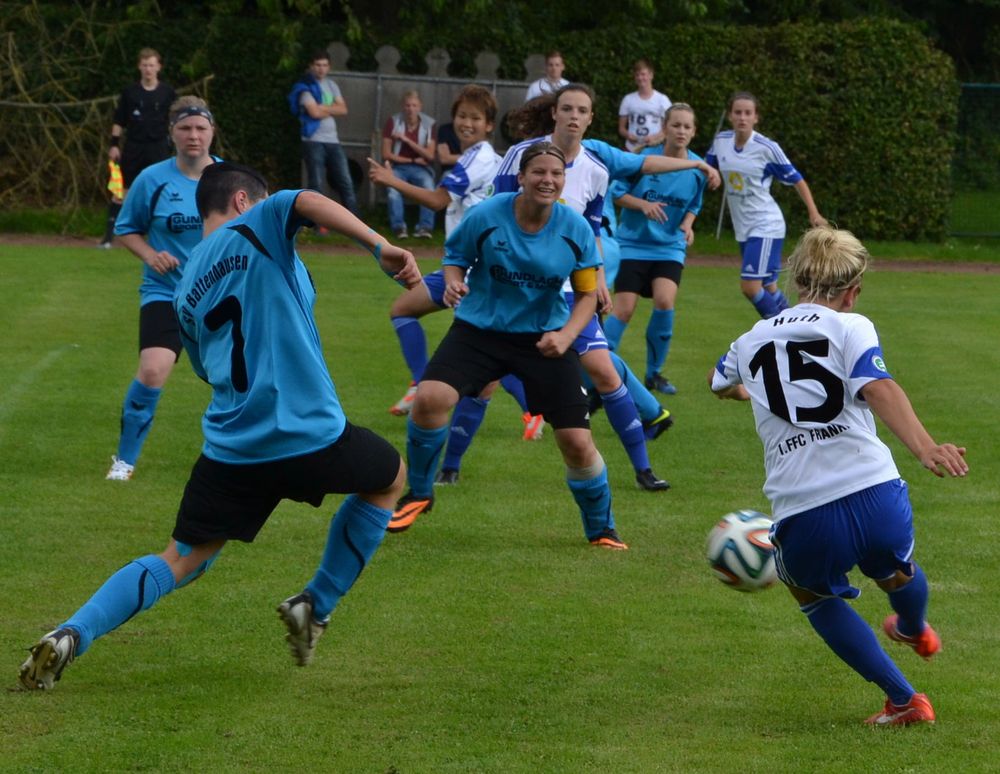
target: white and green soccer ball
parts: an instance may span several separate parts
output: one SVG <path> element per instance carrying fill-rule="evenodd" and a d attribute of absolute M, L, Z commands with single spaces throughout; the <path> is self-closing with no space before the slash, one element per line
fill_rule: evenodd
<path fill-rule="evenodd" d="M 739 510 L 726 514 L 713 528 L 708 535 L 706 554 L 714 575 L 723 583 L 739 591 L 756 592 L 772 586 L 777 580 L 773 547 L 768 536 L 772 521 L 767 515 L 753 510 Z"/>

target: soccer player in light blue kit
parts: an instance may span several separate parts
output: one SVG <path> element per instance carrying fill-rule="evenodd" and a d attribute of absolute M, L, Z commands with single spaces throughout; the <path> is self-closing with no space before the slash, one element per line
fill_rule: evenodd
<path fill-rule="evenodd" d="M 212 386 L 212 398 L 202 421 L 205 443 L 186 486 L 170 542 L 161 554 L 139 557 L 115 573 L 75 614 L 33 646 L 19 673 L 20 684 L 28 690 L 52 688 L 65 667 L 100 637 L 206 572 L 229 539 L 251 542 L 283 498 L 320 506 L 327 493 L 349 494 L 331 521 L 325 551 L 315 574 L 302 592 L 283 601 L 278 609 L 294 659 L 307 666 L 334 607 L 349 590 L 378 547 L 405 480 L 405 467 L 390 443 L 346 419 L 324 359 L 312 310 L 316 295 L 309 273 L 295 252 L 295 235 L 301 226 L 323 226 L 354 238 L 371 250 L 382 268 L 408 287 L 421 281 L 413 255 L 390 244 L 341 206 L 313 191 L 282 191 L 268 198 L 265 180 L 251 168 L 221 162 L 206 169 L 197 191 L 198 208 L 204 220 L 206 238 L 193 252 L 174 301 L 193 369 Z"/>
<path fill-rule="evenodd" d="M 883 708 L 865 721 L 880 727 L 935 722 L 935 714 L 927 695 L 916 692 L 879 643 L 871 627 L 845 602 L 860 596 L 846 574 L 855 566 L 884 591 L 894 612 L 882 622 L 887 638 L 909 646 L 927 660 L 941 649 L 940 637 L 926 621 L 928 581 L 914 559 L 913 517 L 906 483 L 900 477 L 889 449 L 877 438 L 873 411 L 923 465 L 937 475 L 964 476 L 968 471 L 964 448 L 936 443 L 917 417 L 904 391 L 888 373 L 872 321 L 854 311 L 870 256 L 851 233 L 818 226 L 804 234 L 790 260 L 789 271 L 799 294 L 799 304 L 770 319 L 761 321 L 735 341 L 708 376 L 710 387 L 719 397 L 751 401 L 757 431 L 764 447 L 766 477 L 764 491 L 772 503 L 774 522 L 771 533 L 778 573 L 816 632 L 839 658 L 887 694 Z"/>
<path fill-rule="evenodd" d="M 618 348 L 623 334 L 634 313 L 639 296 L 653 298 L 654 306 L 646 331 L 645 387 L 669 394 L 677 391 L 660 372 L 668 354 L 673 333 L 675 306 L 688 246 L 694 241 L 693 222 L 700 211 L 707 178 L 697 169 L 672 174 L 644 176 L 628 190 L 620 194 L 616 201 L 623 209 L 617 236 L 622 260 L 615 286 L 615 308 L 603 324 L 611 347 Z M 688 104 L 674 103 L 667 111 L 664 121 L 665 145 L 645 149 L 643 153 L 661 153 L 674 158 L 701 159 L 687 148 L 696 130 L 695 114 Z"/>
<path fill-rule="evenodd" d="M 578 357 L 570 346 L 595 313 L 598 258 L 593 231 L 583 218 L 559 202 L 565 180 L 566 160 L 563 151 L 550 142 L 538 142 L 521 154 L 518 179 L 522 193 L 500 194 L 473 208 L 447 241 L 444 268 L 447 282 L 445 300 L 456 307 L 454 322 L 426 368 L 408 422 L 409 492 L 398 504 L 388 529 L 404 529 L 433 506 L 433 476 L 448 433 L 448 413 L 463 395 L 477 395 L 486 384 L 510 372 L 523 380 L 530 412 L 541 413 L 551 427 L 567 468 L 567 483 L 581 513 L 585 535 L 593 545 L 620 550 L 628 548 L 616 533 L 606 467 L 589 431 L 586 396 L 581 388 Z M 561 288 L 569 277 L 577 300 L 571 313 Z"/>
<path fill-rule="evenodd" d="M 148 167 L 140 173 L 129 190 L 114 229 L 119 241 L 144 263 L 140 289 L 139 368 L 126 392 L 121 413 L 119 445 L 106 479 L 129 481 L 151 427 L 163 388 L 182 349 L 176 316 L 172 305 L 173 293 L 190 254 L 201 238 L 202 221 L 196 207 L 195 191 L 203 170 L 217 160 L 209 154 L 214 132 L 214 120 L 205 102 L 197 97 L 187 96 L 174 101 L 169 114 L 170 135 L 177 155 Z"/>

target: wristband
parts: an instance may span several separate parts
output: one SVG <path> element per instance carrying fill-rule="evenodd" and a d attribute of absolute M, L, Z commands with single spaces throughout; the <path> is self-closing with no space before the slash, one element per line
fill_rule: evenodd
<path fill-rule="evenodd" d="M 110 147 L 119 147 L 120 140 L 120 136 L 116 136 L 112 135 L 110 139 Z"/>

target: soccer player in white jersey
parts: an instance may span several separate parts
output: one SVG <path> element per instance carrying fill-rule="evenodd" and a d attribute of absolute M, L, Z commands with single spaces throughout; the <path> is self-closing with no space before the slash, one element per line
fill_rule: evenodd
<path fill-rule="evenodd" d="M 545 64 L 546 72 L 545 76 L 531 83 L 526 91 L 525 103 L 544 94 L 554 93 L 563 87 L 569 84 L 569 81 L 562 77 L 565 68 L 563 56 L 559 51 L 553 50 L 545 53 Z"/>
<path fill-rule="evenodd" d="M 728 102 L 728 119 L 733 129 L 717 134 L 706 156 L 706 161 L 720 171 L 724 180 L 726 197 L 741 253 L 741 291 L 763 318 L 773 317 L 787 307 L 788 302 L 778 287 L 777 280 L 781 265 L 781 253 L 786 227 L 782 213 L 769 190 L 774 179 L 794 187 L 807 208 L 809 221 L 812 226 L 826 225 L 826 221 L 818 211 L 807 183 L 776 142 L 754 131 L 760 117 L 757 98 L 747 91 L 733 93 Z"/>
<path fill-rule="evenodd" d="M 644 147 L 660 145 L 664 142 L 663 121 L 667 110 L 672 104 L 668 96 L 653 88 L 654 69 L 647 59 L 638 59 L 633 66 L 633 75 L 638 90 L 626 95 L 620 103 L 618 133 L 625 141 L 625 146 L 629 151 L 638 152 Z"/>
<path fill-rule="evenodd" d="M 871 627 L 845 602 L 861 594 L 849 581 L 846 573 L 856 566 L 886 593 L 894 613 L 882 622 L 888 639 L 908 645 L 927 660 L 941 649 L 940 637 L 925 620 L 928 597 L 927 577 L 913 559 L 914 535 L 907 484 L 901 479 L 888 448 L 876 436 L 873 411 L 927 469 L 939 476 L 966 476 L 965 448 L 935 442 L 917 417 L 907 397 L 888 372 L 875 328 L 867 318 L 854 311 L 870 256 L 853 234 L 822 226 L 806 232 L 790 259 L 789 272 L 799 294 L 799 304 L 768 320 L 761 321 L 734 342 L 709 375 L 710 388 L 720 397 L 750 401 L 764 450 L 766 478 L 764 491 L 772 503 L 774 523 L 771 532 L 779 575 L 817 633 L 835 653 L 865 679 L 878 685 L 886 694 L 885 706 L 865 722 L 880 726 L 933 722 L 936 715 L 926 695 L 916 692 L 879 643 Z"/>

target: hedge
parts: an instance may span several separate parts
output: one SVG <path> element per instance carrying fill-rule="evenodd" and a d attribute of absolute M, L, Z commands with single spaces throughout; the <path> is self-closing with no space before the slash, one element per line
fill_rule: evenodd
<path fill-rule="evenodd" d="M 708 148 L 732 90 L 750 90 L 760 99 L 762 118 L 758 129 L 779 143 L 808 180 L 820 210 L 836 224 L 869 239 L 937 240 L 946 235 L 959 89 L 953 63 L 912 26 L 885 20 L 866 20 L 828 25 L 788 24 L 764 28 L 685 24 L 666 29 L 616 28 L 569 34 L 556 43 L 565 55 L 568 76 L 591 83 L 599 95 L 592 135 L 616 142 L 617 110 L 620 97 L 632 89 L 631 62 L 642 55 L 656 66 L 655 86 L 675 100 L 691 103 L 698 113 L 700 128 L 691 148 L 702 153 Z M 164 76 L 176 85 L 208 73 L 214 74 L 209 95 L 221 129 L 220 141 L 227 157 L 256 165 L 280 187 L 296 184 L 299 168 L 298 127 L 283 99 L 298 71 L 279 66 L 279 52 L 259 18 L 215 18 L 192 37 L 190 22 L 133 23 L 116 29 L 115 46 L 105 49 L 102 84 L 122 84 L 134 75 L 134 51 L 152 42 L 168 60 Z M 470 75 L 478 42 L 459 38 L 453 46 L 443 39 L 407 40 L 400 67 L 420 73 L 424 55 L 434 45 L 450 50 L 452 76 Z M 551 46 L 554 41 L 494 39 L 491 47 L 502 59 L 501 77 L 523 78 L 523 58 Z M 336 25 L 317 23 L 304 26 L 300 42 L 304 53 L 342 37 Z M 775 185 L 792 233 L 805 226 L 805 211 L 794 192 Z M 370 40 L 352 47 L 351 69 L 372 70 L 376 47 L 387 41 Z M 702 219 L 714 218 L 720 197 L 711 195 Z"/>

